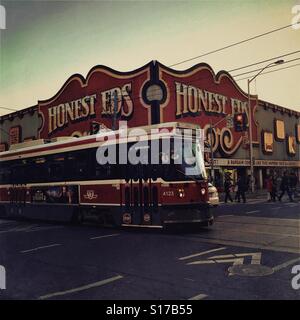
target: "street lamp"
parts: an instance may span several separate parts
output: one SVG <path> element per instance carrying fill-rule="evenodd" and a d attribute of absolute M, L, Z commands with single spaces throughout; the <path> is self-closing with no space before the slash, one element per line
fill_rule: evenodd
<path fill-rule="evenodd" d="M 277 60 L 277 61 L 270 63 L 261 69 L 255 76 L 250 79 L 247 80 L 248 84 L 248 100 L 249 128 L 249 137 L 250 149 L 250 178 L 251 192 L 254 192 L 254 173 L 253 154 L 252 135 L 252 112 L 251 108 L 250 89 L 250 83 L 260 75 L 264 70 L 272 65 L 276 65 L 284 63 L 284 60 Z"/>

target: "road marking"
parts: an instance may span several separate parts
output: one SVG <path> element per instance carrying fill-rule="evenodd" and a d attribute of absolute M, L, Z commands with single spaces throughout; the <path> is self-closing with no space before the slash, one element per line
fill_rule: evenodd
<path fill-rule="evenodd" d="M 48 248 L 52 247 L 61 246 L 61 244 L 53 244 L 51 245 L 43 246 L 31 249 L 21 251 L 21 253 L 26 253 L 39 250 Z"/>
<path fill-rule="evenodd" d="M 260 264 L 261 262 L 261 254 L 262 256 L 261 252 L 257 252 L 255 253 L 239 254 L 234 254 L 234 256 L 241 257 L 249 256 L 250 255 L 252 256 L 251 263 L 252 264 Z"/>
<path fill-rule="evenodd" d="M 94 237 L 91 237 L 90 240 L 98 239 L 110 237 L 117 236 L 120 234 L 109 234 L 111 235 L 106 235 Z"/>
<path fill-rule="evenodd" d="M 292 203 L 287 205 L 287 206 L 291 208 L 299 206 L 297 205 L 299 204 Z"/>
<path fill-rule="evenodd" d="M 245 213 L 248 214 L 260 212 L 260 210 L 252 210 L 254 211 L 249 211 Z"/>
<path fill-rule="evenodd" d="M 192 282 L 196 281 L 190 278 L 184 278 L 184 280 L 190 281 L 194 281 Z"/>
<path fill-rule="evenodd" d="M 240 265 L 244 264 L 244 257 L 248 256 L 252 256 L 251 263 L 252 264 L 254 264 L 259 265 L 261 261 L 261 252 L 256 252 L 254 253 L 249 253 L 231 254 L 212 256 L 206 259 L 208 260 L 200 260 L 187 263 L 187 265 L 200 265 L 205 264 L 226 263 L 233 263 L 233 265 Z"/>
<path fill-rule="evenodd" d="M 235 256 L 231 254 L 228 254 L 224 255 L 220 255 L 209 257 L 208 259 L 212 260 L 215 259 L 224 259 L 233 257 Z"/>
<path fill-rule="evenodd" d="M 213 264 L 217 263 L 213 260 L 198 260 L 200 261 L 196 261 L 188 263 L 187 264 L 187 265 L 191 265 L 204 264 Z"/>
<path fill-rule="evenodd" d="M 188 299 L 189 300 L 201 300 L 207 297 L 207 295 L 203 294 L 199 294 L 195 296 Z"/>
<path fill-rule="evenodd" d="M 33 229 L 24 231 L 27 233 L 28 232 L 34 232 L 47 230 L 60 229 L 65 227 L 63 226 L 51 226 L 49 227 L 37 227 Z"/>
<path fill-rule="evenodd" d="M 54 297 L 82 291 L 97 287 L 102 286 L 109 283 L 113 282 L 122 278 L 124 277 L 120 275 L 117 276 L 103 280 L 93 283 L 76 288 L 70 289 L 71 290 L 62 291 L 45 295 L 39 297 L 38 299 L 43 300 Z"/>
<path fill-rule="evenodd" d="M 300 257 L 298 257 L 298 258 L 287 261 L 285 263 L 278 265 L 274 267 L 273 268 L 274 272 L 278 271 L 287 267 L 288 266 L 293 264 L 299 261 L 300 261 Z"/>
<path fill-rule="evenodd" d="M 253 243 L 245 241 L 230 240 L 222 239 L 205 238 L 201 237 L 189 236 L 185 236 L 185 238 L 182 237 L 184 236 L 174 235 L 174 239 L 186 240 L 188 241 L 213 244 L 219 245 L 234 246 L 235 246 L 247 248 L 259 249 L 275 251 L 276 252 L 285 252 L 298 254 L 300 253 L 300 249 L 299 247 L 295 248 L 293 248 L 285 246 L 276 246 L 268 244 Z"/>
<path fill-rule="evenodd" d="M 251 262 L 251 264 L 260 264 L 261 260 L 261 252 L 256 252 L 258 253 L 251 253 L 239 254 L 235 254 L 221 255 L 209 257 L 208 259 L 213 260 L 219 259 L 223 259 L 235 257 L 243 257 L 250 256 L 252 257 Z"/>
<path fill-rule="evenodd" d="M 229 263 L 233 262 L 233 265 L 239 265 L 243 264 L 244 260 L 244 258 L 235 258 L 233 259 L 229 259 L 215 260 L 215 263 Z"/>
<path fill-rule="evenodd" d="M 218 248 L 202 252 L 194 254 L 187 256 L 182 257 L 177 260 L 185 260 L 195 257 L 204 255 L 209 253 L 218 251 L 226 249 L 226 247 L 220 247 L 222 248 Z"/>
<path fill-rule="evenodd" d="M 219 217 L 230 217 L 235 215 L 218 215 L 220 216 L 216 216 Z"/>
<path fill-rule="evenodd" d="M 7 230 L 4 230 L 0 231 L 0 234 L 8 233 L 13 232 L 20 232 L 24 231 L 25 232 L 31 228 L 32 228 L 31 224 L 30 226 L 17 226 Z"/>

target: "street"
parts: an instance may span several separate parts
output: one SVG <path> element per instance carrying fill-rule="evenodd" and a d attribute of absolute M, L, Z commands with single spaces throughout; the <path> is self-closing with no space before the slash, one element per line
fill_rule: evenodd
<path fill-rule="evenodd" d="M 30 221 L 0 220 L 0 264 L 6 268 L 6 290 L 0 290 L 0 299 L 105 299 L 122 300 L 141 299 L 211 300 L 220 299 L 300 299 L 300 291 L 292 288 L 291 281 L 293 276 L 291 270 L 294 265 L 300 264 L 300 202 L 290 203 L 286 199 L 281 203 L 266 202 L 265 198 L 259 197 L 250 200 L 245 204 L 234 203 L 226 204 L 222 203 L 215 209 L 215 222 L 212 227 L 195 230 L 184 229 L 165 231 L 159 229 L 133 228 L 114 229 L 88 224 L 76 226 Z"/>

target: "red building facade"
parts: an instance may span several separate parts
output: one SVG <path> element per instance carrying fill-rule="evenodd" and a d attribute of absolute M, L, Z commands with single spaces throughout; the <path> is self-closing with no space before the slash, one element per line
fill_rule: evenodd
<path fill-rule="evenodd" d="M 96 66 L 90 70 L 86 78 L 79 74 L 72 75 L 54 96 L 44 101 L 38 101 L 37 105 L 0 118 L 1 128 L 1 150 L 7 149 L 11 144 L 31 139 L 46 139 L 64 136 L 80 136 L 87 135 L 101 127 L 117 128 L 119 120 L 126 120 L 129 127 L 134 127 L 165 122 L 182 121 L 197 124 L 204 129 L 207 139 L 211 142 L 214 155 L 214 164 L 218 175 L 221 179 L 225 170 L 248 172 L 250 164 L 249 147 L 249 108 L 252 115 L 252 137 L 255 172 L 258 186 L 262 187 L 264 170 L 268 167 L 280 168 L 285 167 L 299 172 L 300 164 L 299 150 L 300 138 L 299 113 L 294 111 L 283 108 L 275 110 L 275 105 L 270 105 L 266 108 L 265 104 L 254 95 L 250 96 L 251 105 L 248 109 L 248 95 L 240 88 L 232 77 L 225 71 L 221 71 L 216 74 L 209 65 L 202 63 L 183 71 L 173 70 L 155 61 L 153 61 L 140 68 L 129 72 L 119 72 L 104 66 Z M 283 140 L 278 140 L 263 132 L 268 132 L 269 127 L 264 127 L 265 112 L 275 119 L 277 110 L 288 128 L 293 127 L 293 131 L 286 130 Z M 230 123 L 235 114 L 243 114 L 246 120 L 246 130 L 239 132 Z M 266 139 L 275 147 L 275 152 L 262 152 L 266 146 Z M 284 143 L 286 152 L 284 158 L 280 151 Z M 267 161 L 274 161 L 271 165 L 267 166 Z M 276 135 L 275 129 L 270 133 Z M 288 153 L 293 149 L 295 154 Z M 209 135 L 211 125 L 213 129 Z M 207 163 L 208 169 L 211 164 Z"/>

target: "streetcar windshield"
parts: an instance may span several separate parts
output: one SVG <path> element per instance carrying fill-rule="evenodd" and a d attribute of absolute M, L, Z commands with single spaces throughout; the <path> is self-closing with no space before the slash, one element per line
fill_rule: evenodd
<path fill-rule="evenodd" d="M 169 181 L 173 180 L 177 181 L 184 180 L 193 180 L 198 181 L 207 179 L 203 155 L 202 153 L 200 144 L 198 140 L 186 139 L 182 143 L 179 141 L 173 140 L 171 144 L 171 151 L 170 149 L 171 158 L 169 164 L 163 166 L 163 172 L 162 176 L 164 180 Z"/>

